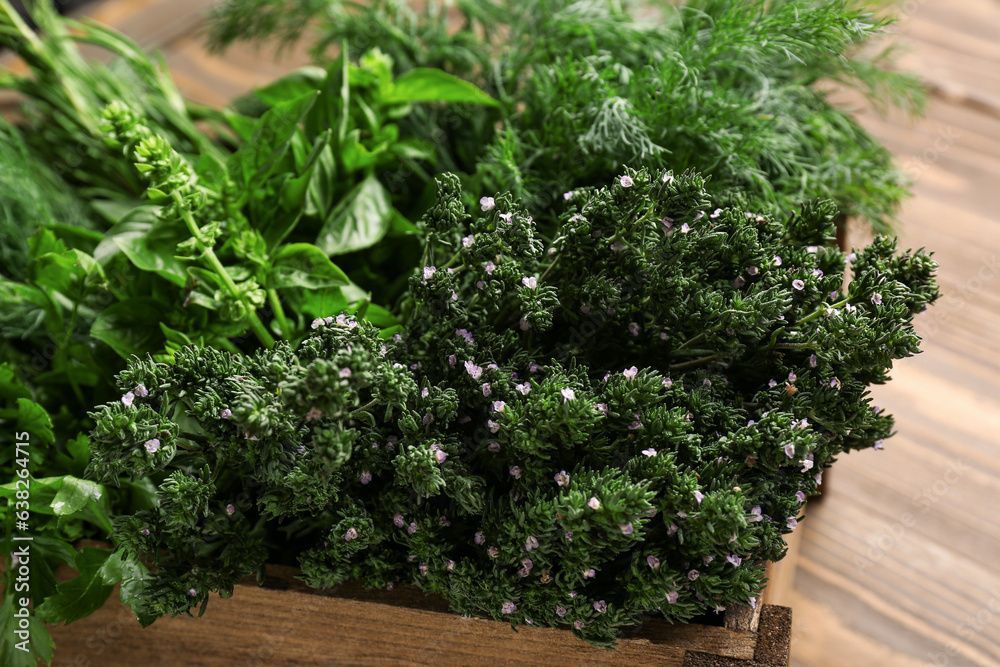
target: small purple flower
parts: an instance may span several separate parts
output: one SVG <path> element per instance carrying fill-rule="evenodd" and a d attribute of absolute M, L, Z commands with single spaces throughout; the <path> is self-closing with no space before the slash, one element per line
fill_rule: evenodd
<path fill-rule="evenodd" d="M 510 614 L 516 611 L 516 605 L 512 602 L 503 602 L 501 609 L 502 614 Z"/>
<path fill-rule="evenodd" d="M 482 545 L 485 543 L 485 539 L 484 535 L 482 531 L 477 531 L 474 536 L 474 543 L 478 545 Z"/>
<path fill-rule="evenodd" d="M 475 380 L 478 380 L 481 376 L 483 371 L 482 367 L 478 366 L 471 361 L 465 361 L 465 367 L 470 376 Z"/>
<path fill-rule="evenodd" d="M 815 368 L 817 367 L 818 362 L 818 358 L 816 354 L 813 354 L 809 357 L 808 362 L 810 367 Z"/>
<path fill-rule="evenodd" d="M 529 289 L 533 290 L 537 288 L 537 279 L 534 277 L 524 276 L 526 277 L 522 277 L 522 284 Z"/>
<path fill-rule="evenodd" d="M 516 479 L 520 479 L 521 473 L 521 469 L 517 466 L 512 466 L 509 470 L 509 474 Z"/>
<path fill-rule="evenodd" d="M 632 187 L 634 183 L 632 178 L 627 175 L 625 175 L 620 178 L 620 185 L 625 188 Z"/>
<path fill-rule="evenodd" d="M 560 617 L 565 617 L 567 613 L 567 609 L 559 605 L 557 605 L 555 609 L 555 613 Z"/>
<path fill-rule="evenodd" d="M 600 600 L 592 604 L 595 610 L 600 613 L 605 613 L 607 610 L 607 605 L 604 600 Z"/>
<path fill-rule="evenodd" d="M 418 567 L 419 571 L 422 576 L 426 576 L 429 572 L 429 568 L 427 564 L 422 564 Z"/>
<path fill-rule="evenodd" d="M 879 293 L 874 293 L 871 299 L 871 302 L 875 305 L 882 305 L 882 295 Z"/>
<path fill-rule="evenodd" d="M 560 393 L 564 399 L 564 403 L 570 401 L 575 400 L 575 391 L 571 388 L 563 388 Z"/>
<path fill-rule="evenodd" d="M 446 561 L 446 570 L 449 571 L 453 571 L 456 565 L 455 561 L 450 559 Z"/>
<path fill-rule="evenodd" d="M 429 387 L 424 387 L 421 392 L 421 397 L 426 399 L 429 395 Z"/>
<path fill-rule="evenodd" d="M 776 266 L 781 266 L 782 264 L 782 258 L 779 256 L 775 255 L 773 258 L 773 265 Z"/>
<path fill-rule="evenodd" d="M 492 275 L 496 267 L 494 263 L 491 261 L 486 263 L 485 262 L 484 267 L 488 275 Z"/>
<path fill-rule="evenodd" d="M 227 514 L 231 516 L 235 513 L 236 510 L 233 504 L 227 504 L 226 509 Z"/>
<path fill-rule="evenodd" d="M 592 568 L 584 569 L 583 576 L 584 579 L 592 578 L 596 578 L 596 570 Z"/>
<path fill-rule="evenodd" d="M 619 527 L 623 535 L 631 535 L 634 531 L 634 527 L 632 523 L 626 524 L 620 524 Z"/>
<path fill-rule="evenodd" d="M 788 458 L 794 458 L 795 454 L 795 447 L 794 443 L 789 443 L 784 446 L 784 452 Z"/>
<path fill-rule="evenodd" d="M 505 412 L 506 402 L 499 400 L 493 402 L 493 410 L 496 412 Z"/>
<path fill-rule="evenodd" d="M 875 450 L 879 450 L 883 449 L 883 444 L 884 440 L 883 439 L 879 439 L 875 441 L 873 445 Z"/>
<path fill-rule="evenodd" d="M 573 531 L 568 531 L 564 533 L 564 538 L 568 541 L 573 541 L 573 535 L 574 535 Z"/>
<path fill-rule="evenodd" d="M 795 373 L 794 372 L 790 372 L 788 376 L 788 382 L 794 383 L 797 379 L 797 377 Z"/>
<path fill-rule="evenodd" d="M 693 493 L 693 494 L 699 506 L 704 498 L 704 494 L 697 490 L 696 489 Z"/>
<path fill-rule="evenodd" d="M 794 279 L 792 283 L 793 288 L 800 291 L 804 289 L 805 284 L 803 280 L 799 279 Z"/>
<path fill-rule="evenodd" d="M 653 555 L 649 555 L 646 560 L 648 565 L 652 569 L 657 569 L 660 565 L 660 560 Z"/>
<path fill-rule="evenodd" d="M 430 413 L 426 413 L 428 414 L 425 414 L 422 420 L 422 424 L 424 425 L 428 425 L 432 423 L 433 423 L 434 419 L 433 415 Z"/>
<path fill-rule="evenodd" d="M 508 223 L 510 222 L 513 216 L 513 213 L 509 212 L 507 213 L 503 213 L 499 214 L 499 217 L 503 222 Z"/>
<path fill-rule="evenodd" d="M 530 382 L 523 382 L 525 383 L 515 385 L 515 389 L 523 395 L 529 395 L 531 388 Z"/>
<path fill-rule="evenodd" d="M 689 224 L 685 222 L 686 223 L 683 223 L 680 229 L 681 233 L 687 234 L 690 230 L 690 228 Z M 702 214 L 700 211 L 699 214 L 695 219 L 696 220 L 700 218 Z"/>
<path fill-rule="evenodd" d="M 223 419 L 227 419 L 231 418 L 233 413 L 230 409 L 226 408 L 221 413 L 221 418 Z"/>
<path fill-rule="evenodd" d="M 650 457 L 655 456 L 657 452 L 654 448 L 651 447 L 641 452 L 644 456 Z"/>
<path fill-rule="evenodd" d="M 563 470 L 555 474 L 554 479 L 558 486 L 562 487 L 568 485 L 570 481 L 570 477 L 568 473 L 564 470 Z"/>
<path fill-rule="evenodd" d="M 760 269 L 756 266 L 751 266 L 747 268 L 747 272 L 750 276 L 754 276 L 758 275 Z"/>
<path fill-rule="evenodd" d="M 741 566 L 742 558 L 738 555 L 732 554 L 726 557 L 727 562 L 731 563 L 735 567 Z"/>
<path fill-rule="evenodd" d="M 852 252 L 845 256 L 845 263 L 852 263 L 856 261 L 857 257 L 856 253 Z"/>
<path fill-rule="evenodd" d="M 129 391 L 121 397 L 121 402 L 127 407 L 131 407 L 135 398 L 135 394 L 133 392 Z"/>
<path fill-rule="evenodd" d="M 485 286 L 485 282 L 481 280 L 476 282 L 476 288 L 482 290 Z"/>
<path fill-rule="evenodd" d="M 796 492 L 796 500 L 801 503 L 804 503 L 806 500 L 806 494 L 802 491 L 801 490 Z"/>
<path fill-rule="evenodd" d="M 634 416 L 634 420 L 628 427 L 629 430 L 637 430 L 642 428 L 642 424 L 640 416 L 637 412 L 632 416 Z"/>
<path fill-rule="evenodd" d="M 733 282 L 732 285 L 734 289 L 739 289 L 743 287 L 746 281 L 742 276 L 738 276 Z"/>
<path fill-rule="evenodd" d="M 439 449 L 440 450 L 435 451 L 434 456 L 437 463 L 442 464 L 448 458 L 448 454 L 444 451 Z"/>
<path fill-rule="evenodd" d="M 636 366 L 633 366 L 623 372 L 624 377 L 628 380 L 630 380 L 637 376 L 638 370 Z"/>
<path fill-rule="evenodd" d="M 788 529 L 793 530 L 797 527 L 798 523 L 797 519 L 792 516 L 787 517 L 787 521 L 786 526 L 787 524 Z"/>
<path fill-rule="evenodd" d="M 617 253 L 622 251 L 625 247 L 624 243 L 620 241 L 616 241 L 612 243 L 611 248 L 612 251 Z"/>
<path fill-rule="evenodd" d="M 710 555 L 708 555 L 703 557 L 703 562 L 706 567 L 711 564 L 714 560 L 714 556 Z"/>
<path fill-rule="evenodd" d="M 753 522 L 758 522 L 763 520 L 761 506 L 754 506 L 750 512 L 751 516 L 747 520 L 752 523 Z"/>
<path fill-rule="evenodd" d="M 487 550 L 488 555 L 492 558 L 496 558 L 497 557 L 499 552 L 496 546 L 490 546 Z"/>
<path fill-rule="evenodd" d="M 576 620 L 573 624 L 574 628 L 578 630 L 582 630 L 586 623 L 582 620 Z"/>
<path fill-rule="evenodd" d="M 411 522 L 407 527 L 407 530 L 408 534 L 412 534 L 418 530 L 418 526 L 415 522 Z"/>
<path fill-rule="evenodd" d="M 342 378 L 347 378 L 351 377 L 352 373 L 351 369 L 346 367 L 339 372 L 339 377 Z"/>
<path fill-rule="evenodd" d="M 606 415 L 608 411 L 607 404 L 605 403 L 597 403 L 594 407 L 600 412 Z"/>
<path fill-rule="evenodd" d="M 710 215 L 710 218 L 714 219 L 718 218 L 721 214 L 723 210 L 724 209 L 718 208 Z"/>
<path fill-rule="evenodd" d="M 525 549 L 530 552 L 534 549 L 538 548 L 539 544 L 537 538 L 533 536 L 529 536 L 525 542 Z"/>
<path fill-rule="evenodd" d="M 495 433 L 499 431 L 500 426 L 498 423 L 491 420 L 487 420 L 487 425 L 491 433 Z"/>
<path fill-rule="evenodd" d="M 311 326 L 313 330 L 317 329 L 324 324 L 324 322 L 323 318 L 317 318 L 312 321 Z"/>
<path fill-rule="evenodd" d="M 467 248 L 471 247 L 474 243 L 475 239 L 474 235 L 470 235 L 462 238 L 462 242 L 463 246 Z"/>
<path fill-rule="evenodd" d="M 135 395 L 141 398 L 147 397 L 149 393 L 147 389 L 145 388 L 143 384 L 138 384 L 133 391 Z"/>
<path fill-rule="evenodd" d="M 457 364 L 457 359 L 456 355 L 452 354 L 453 355 L 449 355 L 448 359 L 449 365 L 453 366 Z"/>
<path fill-rule="evenodd" d="M 491 441 L 487 447 L 488 451 L 495 453 L 500 450 L 500 443 L 496 441 Z"/>
<path fill-rule="evenodd" d="M 142 532 L 142 534 L 146 536 L 150 535 L 150 532 L 148 528 L 144 528 L 141 532 Z"/>
<path fill-rule="evenodd" d="M 695 569 L 691 569 L 687 574 L 688 579 L 692 581 L 696 580 L 699 576 L 699 572 Z"/>
<path fill-rule="evenodd" d="M 671 591 L 666 595 L 666 600 L 668 604 L 676 604 L 679 596 L 679 591 Z"/>
<path fill-rule="evenodd" d="M 359 478 L 361 485 L 366 485 L 370 483 L 372 479 L 372 474 L 368 471 L 361 471 Z"/>
<path fill-rule="evenodd" d="M 806 472 L 814 467 L 814 456 L 812 453 L 808 453 L 806 458 L 799 462 L 803 465 L 801 472 Z"/>
<path fill-rule="evenodd" d="M 495 206 L 495 202 L 494 198 L 484 196 L 479 201 L 482 211 L 486 212 L 492 210 Z"/>
<path fill-rule="evenodd" d="M 153 438 L 146 441 L 144 445 L 145 449 L 150 453 L 156 453 L 159 449 L 161 444 L 158 438 Z"/>
<path fill-rule="evenodd" d="M 492 391 L 490 383 L 483 383 L 481 387 L 482 393 L 484 397 L 489 397 Z"/>
<path fill-rule="evenodd" d="M 350 541 L 357 538 L 358 534 L 355 528 L 351 527 L 346 533 L 344 537 L 345 541 Z"/>
<path fill-rule="evenodd" d="M 671 523 L 668 528 L 667 534 L 669 536 L 667 537 L 675 535 L 678 531 L 679 529 L 678 527 L 675 523 Z"/>
<path fill-rule="evenodd" d="M 425 282 L 433 277 L 437 270 L 435 266 L 425 266 L 423 269 L 423 281 Z"/>
<path fill-rule="evenodd" d="M 640 331 L 639 324 L 635 322 L 631 322 L 628 326 L 629 332 L 634 336 L 638 336 Z"/>
<path fill-rule="evenodd" d="M 190 590 L 189 588 L 188 595 L 192 597 L 193 597 L 197 596 L 197 592 L 196 589 L 192 588 Z"/>
<path fill-rule="evenodd" d="M 812 276 L 818 278 L 822 278 L 824 274 L 822 270 L 817 268 L 818 269 L 813 269 L 812 274 Z"/>
<path fill-rule="evenodd" d="M 695 216 L 694 215 L 693 221 L 697 221 L 704 217 L 705 213 L 702 211 L 698 211 Z"/>
<path fill-rule="evenodd" d="M 541 366 L 535 363 L 536 362 L 531 362 L 529 365 L 529 372 L 533 374 L 538 371 L 541 370 Z"/>
<path fill-rule="evenodd" d="M 572 191 L 568 191 L 564 193 L 563 192 L 563 196 L 564 200 L 568 201 L 569 200 L 574 196 L 574 192 Z"/>
<path fill-rule="evenodd" d="M 591 509 L 596 510 L 600 508 L 601 504 L 599 500 L 595 497 L 591 497 L 587 504 Z"/>

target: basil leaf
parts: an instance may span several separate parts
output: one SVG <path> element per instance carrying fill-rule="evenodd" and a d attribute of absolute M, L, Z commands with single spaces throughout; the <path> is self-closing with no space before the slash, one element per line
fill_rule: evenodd
<path fill-rule="evenodd" d="M 328 255 L 338 255 L 370 247 L 379 241 L 388 231 L 392 214 L 392 206 L 389 194 L 373 175 L 369 175 L 359 184 L 352 189 L 329 215 L 317 238 L 316 245 Z"/>
<path fill-rule="evenodd" d="M 91 328 L 91 336 L 104 342 L 123 358 L 127 359 L 134 355 L 141 357 L 159 352 L 166 338 L 159 327 L 160 321 L 170 309 L 169 305 L 159 300 L 146 297 L 140 297 L 125 300 L 106 308 L 95 320 Z"/>
<path fill-rule="evenodd" d="M 471 83 L 440 70 L 427 68 L 415 68 L 400 76 L 382 101 L 389 103 L 402 103 L 436 101 L 458 103 L 464 102 L 493 107 L 500 107 L 499 102 Z"/>
<path fill-rule="evenodd" d="M 314 245 L 303 243 L 284 245 L 274 258 L 267 282 L 269 289 L 278 289 L 288 287 L 301 287 L 313 289 L 346 285 L 350 282 L 346 274 L 334 264 L 324 252 Z"/>

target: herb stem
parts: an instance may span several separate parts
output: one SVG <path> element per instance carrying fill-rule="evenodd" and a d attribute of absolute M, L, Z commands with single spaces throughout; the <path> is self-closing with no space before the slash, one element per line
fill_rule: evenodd
<path fill-rule="evenodd" d="M 288 339 L 290 335 L 291 329 L 276 289 L 268 289 L 268 295 L 280 332 L 281 338 Z"/>

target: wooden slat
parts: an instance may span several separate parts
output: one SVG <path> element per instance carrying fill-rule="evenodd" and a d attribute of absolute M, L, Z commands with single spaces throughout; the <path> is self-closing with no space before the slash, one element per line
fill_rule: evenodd
<path fill-rule="evenodd" d="M 685 658 L 692 652 L 727 665 L 786 664 L 791 619 L 783 608 L 762 605 L 760 632 L 736 632 L 720 627 L 650 621 L 618 643 L 614 651 L 587 645 L 565 629 L 519 627 L 516 634 L 507 623 L 477 618 L 466 618 L 447 612 L 447 604 L 438 596 L 426 596 L 413 586 L 398 586 L 393 592 L 364 590 L 357 585 L 347 585 L 331 591 L 313 591 L 294 578 L 295 569 L 274 567 L 268 569 L 268 584 L 264 589 L 249 582 L 238 585 L 232 599 L 212 599 L 204 618 L 162 618 L 143 631 L 125 606 L 116 602 L 117 594 L 98 612 L 69 626 L 50 627 L 57 646 L 55 665 L 84 664 L 119 665 L 208 665 L 251 664 L 316 665 L 375 665 L 398 664 L 425 665 L 632 665 L 637 664 L 686 665 Z M 762 652 L 768 653 L 766 664 L 761 662 Z"/>

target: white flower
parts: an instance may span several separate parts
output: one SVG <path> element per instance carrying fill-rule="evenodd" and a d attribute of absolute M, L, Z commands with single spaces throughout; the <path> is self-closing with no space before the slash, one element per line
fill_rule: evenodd
<path fill-rule="evenodd" d="M 623 374 L 626 379 L 630 380 L 636 377 L 638 370 L 636 366 L 632 366 L 632 367 L 623 371 Z"/>
<path fill-rule="evenodd" d="M 537 289 L 537 280 L 534 276 L 530 277 L 526 276 L 522 278 L 522 284 L 526 287 L 530 289 Z"/>
<path fill-rule="evenodd" d="M 465 248 L 468 248 L 472 246 L 475 240 L 474 235 L 470 235 L 462 238 L 462 243 Z"/>
<path fill-rule="evenodd" d="M 633 186 L 634 183 L 632 178 L 626 175 L 620 178 L 620 183 L 622 187 L 627 188 Z"/>
<path fill-rule="evenodd" d="M 425 266 L 423 269 L 423 279 L 425 282 L 433 277 L 437 270 L 435 266 Z"/>
<path fill-rule="evenodd" d="M 575 400 L 575 393 L 573 389 L 569 388 L 565 388 L 561 390 L 561 394 L 564 399 L 564 403 L 570 401 Z"/>
<path fill-rule="evenodd" d="M 485 196 L 480 199 L 480 203 L 482 211 L 489 211 L 495 208 L 495 203 L 494 198 Z"/>

